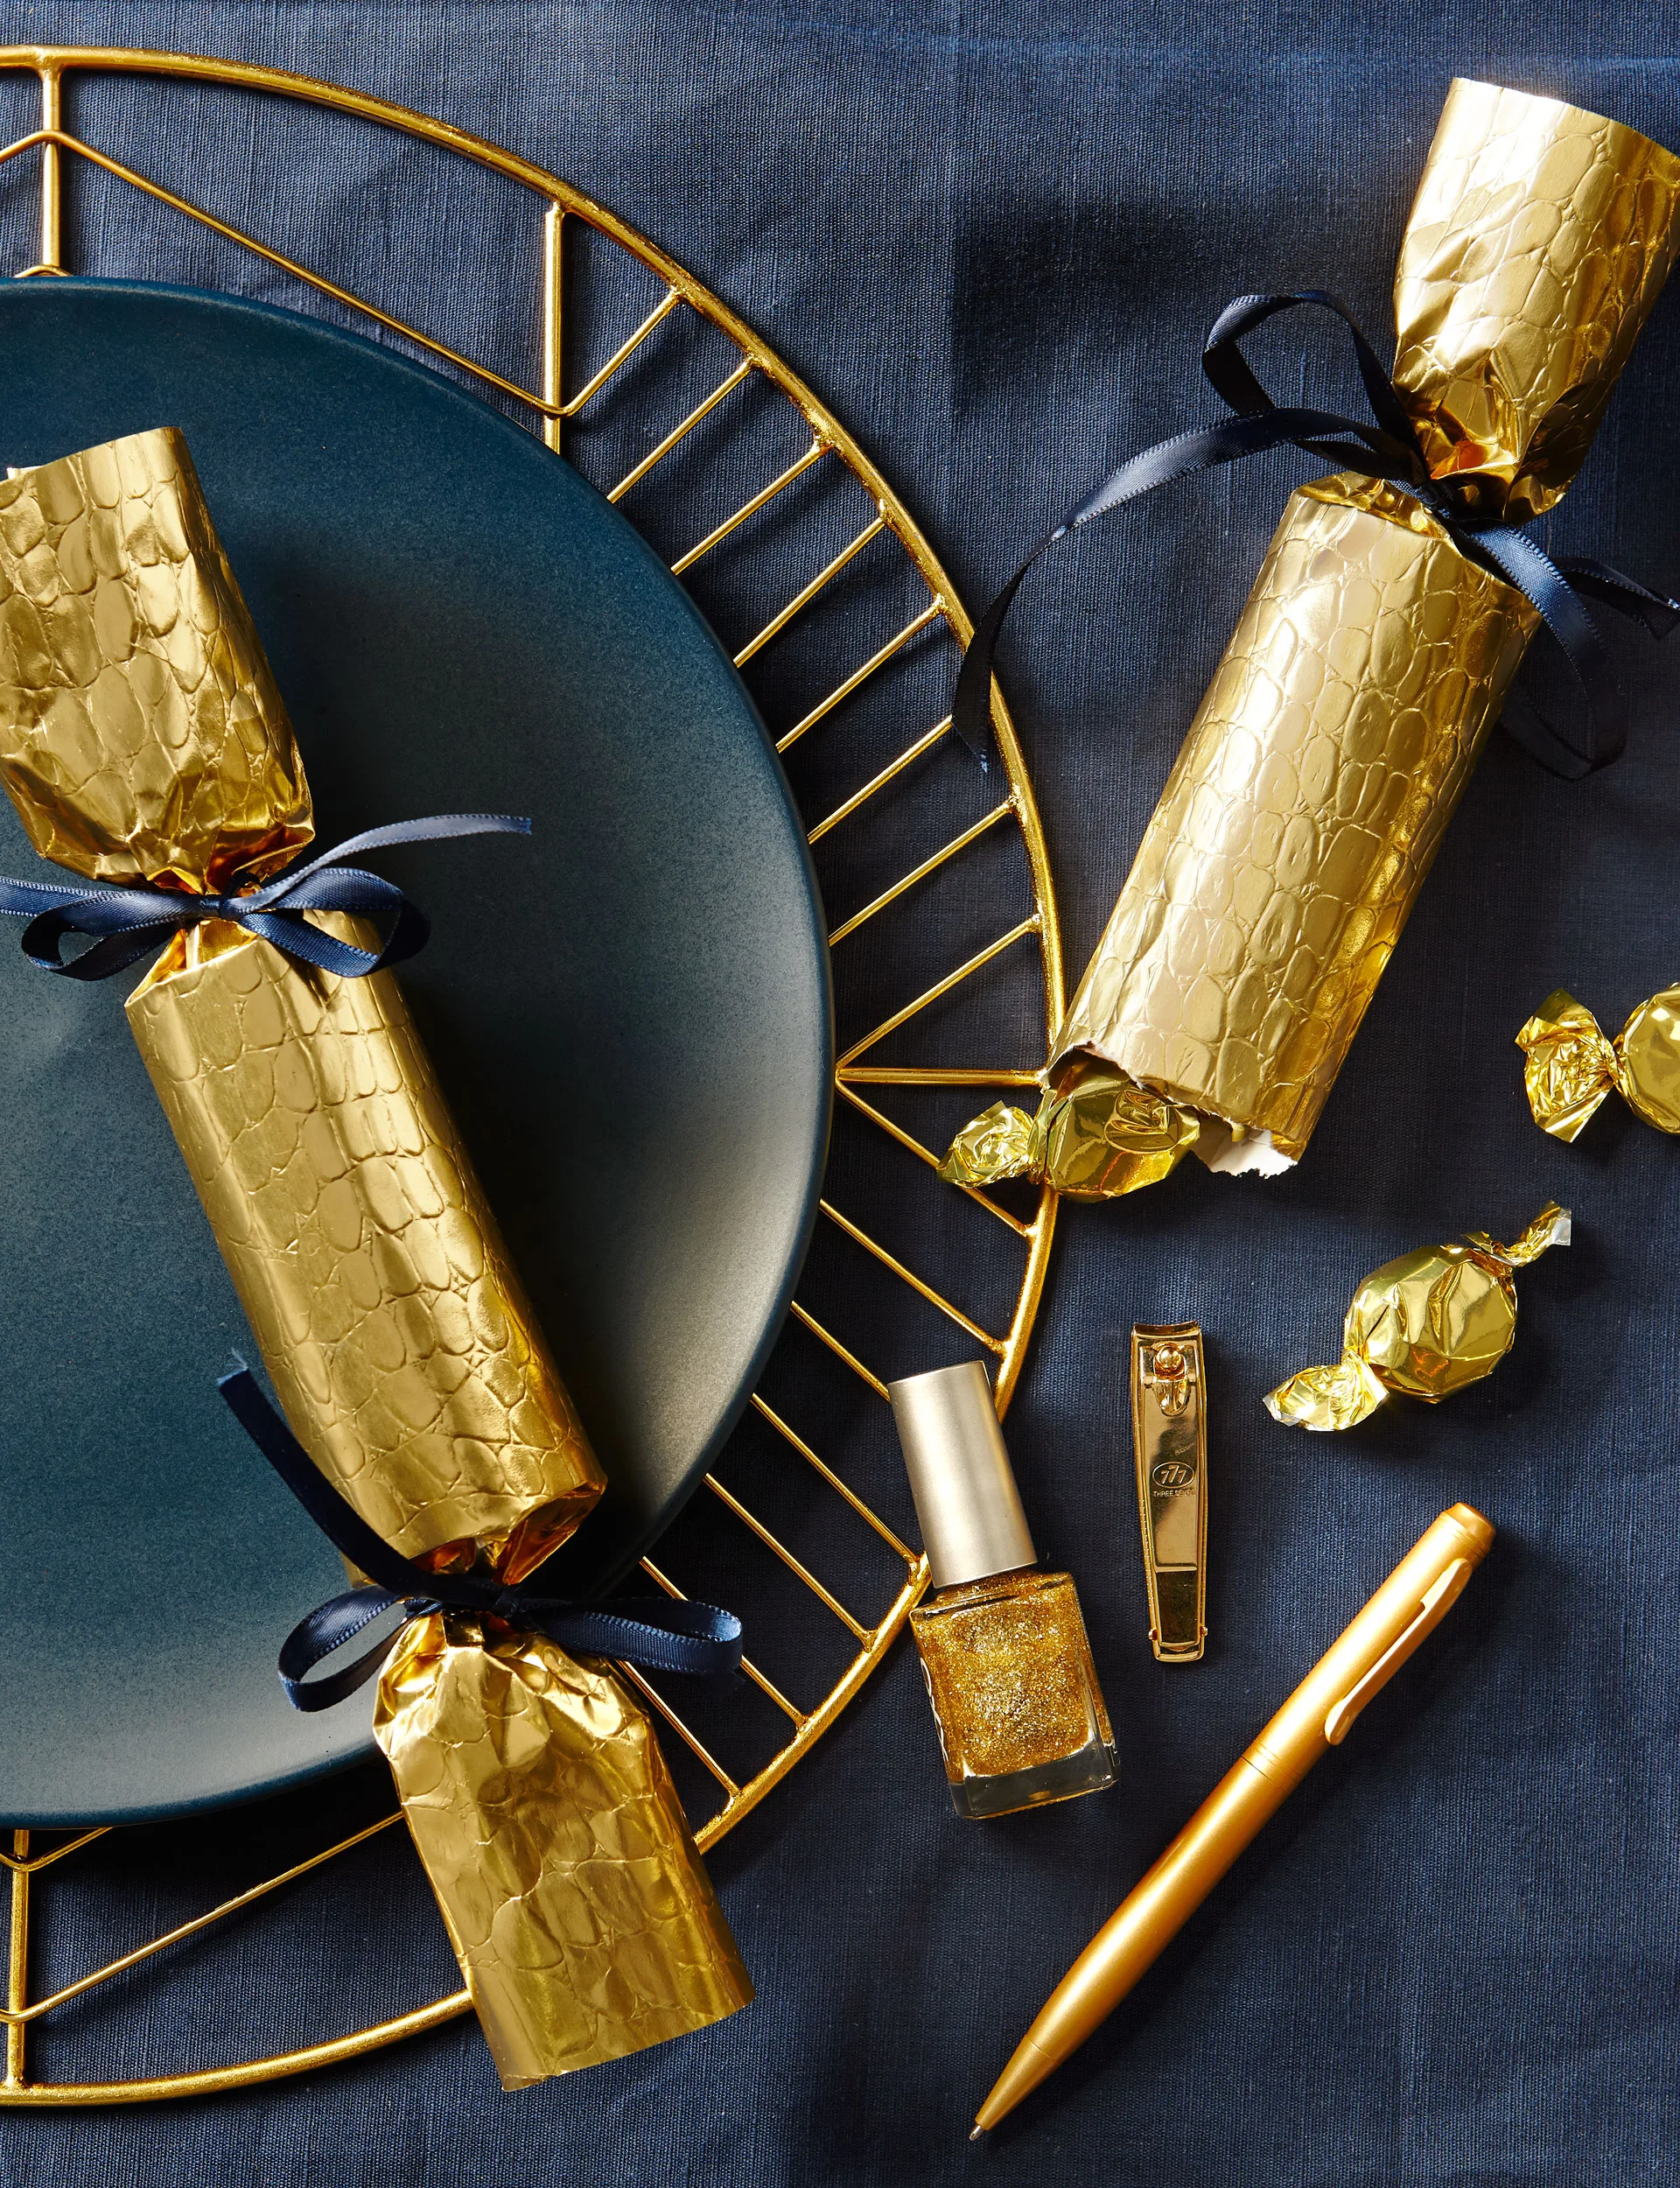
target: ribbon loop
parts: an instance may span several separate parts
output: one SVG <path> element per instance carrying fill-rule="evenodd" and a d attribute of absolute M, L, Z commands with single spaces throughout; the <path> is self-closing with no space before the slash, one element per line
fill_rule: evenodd
<path fill-rule="evenodd" d="M 1242 355 L 1239 346 L 1242 337 L 1274 316 L 1304 305 L 1326 309 L 1340 319 L 1351 338 L 1362 383 L 1379 429 L 1411 456 L 1420 481 L 1430 477 L 1411 421 L 1375 352 L 1348 308 L 1332 293 L 1312 289 L 1299 291 L 1238 298 L 1224 309 L 1206 339 L 1202 358 L 1204 375 L 1228 407 L 1243 415 L 1264 413 L 1277 408 Z"/>
<path fill-rule="evenodd" d="M 540 1631 L 571 1653 L 604 1656 L 652 1670 L 721 1679 L 739 1671 L 742 1625 L 733 1614 L 710 1604 L 666 1597 L 622 1599 L 599 1605 L 543 1595 L 528 1584 L 508 1586 L 486 1574 L 431 1574 L 404 1557 L 368 1525 L 317 1469 L 237 1355 L 217 1379 L 221 1395 L 242 1426 L 316 1523 L 345 1557 L 371 1576 L 372 1583 L 332 1597 L 311 1611 L 286 1637 L 279 1654 L 279 1678 L 294 1708 L 308 1713 L 332 1707 L 358 1689 L 381 1668 L 397 1637 L 395 1631 L 346 1666 L 312 1680 L 309 1673 L 388 1611 L 401 1608 L 403 1623 L 442 1609 L 494 1619 L 516 1631 Z"/>
<path fill-rule="evenodd" d="M 376 1674 L 388 1655 L 395 1636 L 391 1634 L 342 1667 L 313 1680 L 306 1678 L 318 1664 L 400 1602 L 410 1617 L 431 1608 L 417 1600 L 400 1598 L 378 1587 L 360 1587 L 331 1598 L 316 1608 L 286 1637 L 279 1652 L 278 1673 L 290 1702 L 301 1713 L 311 1714 L 338 1705 Z"/>
<path fill-rule="evenodd" d="M 1568 579 L 1575 593 L 1598 599 L 1641 621 L 1652 637 L 1662 640 L 1680 621 L 1680 602 L 1654 592 L 1592 557 L 1567 557 L 1559 558 L 1556 566 Z"/>
<path fill-rule="evenodd" d="M 1529 691 L 1507 696 L 1506 726 L 1532 755 L 1554 773 L 1577 778 L 1612 762 L 1626 747 L 1627 705 L 1600 634 L 1580 596 L 1586 593 L 1633 615 L 1660 638 L 1680 619 L 1680 606 L 1597 562 L 1578 558 L 1558 565 L 1515 525 L 1476 515 L 1457 483 L 1432 477 L 1414 427 L 1394 384 L 1348 307 L 1328 291 L 1306 291 L 1238 297 L 1224 308 L 1207 337 L 1202 355 L 1203 373 L 1234 417 L 1156 444 L 1130 459 L 1085 497 L 1024 561 L 982 615 L 962 658 L 953 697 L 952 726 L 984 768 L 989 762 L 991 666 L 1004 621 L 1027 573 L 1046 549 L 1082 525 L 1177 480 L 1283 445 L 1404 488 L 1425 504 L 1466 557 L 1516 587 L 1537 611 L 1559 646 L 1586 709 L 1586 739 L 1546 718 Z M 1242 338 L 1272 318 L 1304 305 L 1328 310 L 1347 327 L 1375 424 L 1306 407 L 1277 405 L 1241 354 Z"/>
<path fill-rule="evenodd" d="M 394 845 L 497 833 L 530 834 L 528 817 L 495 814 L 444 814 L 373 828 L 250 890 L 229 894 L 196 894 L 146 884 L 95 887 L 0 878 L 0 915 L 28 918 L 20 946 L 40 969 L 84 981 L 109 978 L 163 945 L 172 935 L 212 918 L 236 922 L 293 958 L 343 978 L 358 978 L 416 955 L 430 937 L 430 922 L 395 883 L 344 861 L 360 852 Z M 373 952 L 328 934 L 304 916 L 309 911 L 341 911 L 370 919 L 381 931 L 381 947 Z M 69 961 L 61 955 L 62 940 L 72 933 L 95 937 L 92 947 Z"/>

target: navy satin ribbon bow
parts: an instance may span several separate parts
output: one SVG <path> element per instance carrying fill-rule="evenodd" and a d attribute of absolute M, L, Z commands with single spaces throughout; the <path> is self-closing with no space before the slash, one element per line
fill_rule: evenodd
<path fill-rule="evenodd" d="M 396 885 L 374 873 L 341 863 L 352 855 L 399 845 L 494 833 L 530 833 L 529 818 L 494 814 L 449 814 L 372 828 L 250 891 L 229 895 L 191 894 L 147 885 L 109 887 L 23 880 L 0 876 L 0 914 L 29 918 L 20 945 L 34 964 L 83 981 L 109 977 L 162 946 L 176 931 L 213 918 L 238 923 L 295 958 L 342 977 L 357 978 L 416 955 L 430 936 L 430 922 Z M 382 948 L 374 953 L 327 935 L 303 916 L 311 911 L 333 910 L 368 916 L 381 929 Z M 60 957 L 61 940 L 70 932 L 98 937 L 92 947 L 68 962 Z"/>
<path fill-rule="evenodd" d="M 990 746 L 990 692 L 993 656 L 1003 621 L 1026 574 L 1046 549 L 1077 528 L 1178 479 L 1283 445 L 1294 445 L 1319 459 L 1403 487 L 1438 518 L 1462 552 L 1522 591 L 1557 639 L 1586 706 L 1586 740 L 1543 716 L 1530 689 L 1507 697 L 1505 725 L 1531 754 L 1554 772 L 1574 779 L 1610 763 L 1626 747 L 1628 708 L 1604 644 L 1581 596 L 1586 593 L 1638 617 L 1659 637 L 1680 617 L 1680 605 L 1586 558 L 1554 562 L 1516 526 L 1476 514 L 1459 482 L 1432 478 L 1412 423 L 1387 374 L 1347 308 L 1327 291 L 1239 297 L 1225 308 L 1207 338 L 1201 363 L 1214 390 L 1236 416 L 1155 445 L 1128 461 L 1085 499 L 1033 550 L 983 615 L 963 659 L 953 700 L 953 726 L 984 765 Z M 1274 315 L 1305 305 L 1327 309 L 1342 320 L 1351 336 L 1375 425 L 1317 409 L 1276 405 L 1240 354 L 1241 339 Z"/>
<path fill-rule="evenodd" d="M 221 1394 L 238 1420 L 331 1542 L 377 1584 L 354 1588 L 318 1605 L 288 1636 L 278 1654 L 280 1680 L 294 1708 L 312 1713 L 339 1703 L 374 1675 L 397 1638 L 393 1631 L 348 1666 L 304 1683 L 312 1669 L 389 1609 L 401 1606 L 404 1623 L 443 1609 L 498 1619 L 517 1630 L 542 1632 L 568 1652 L 608 1658 L 656 1670 L 715 1678 L 737 1673 L 741 1660 L 741 1623 L 733 1614 L 708 1604 L 667 1598 L 622 1600 L 614 1607 L 597 1607 L 541 1595 L 528 1584 L 508 1587 L 483 1574 L 429 1573 L 396 1552 L 360 1518 L 314 1465 L 237 1356 L 217 1379 Z"/>

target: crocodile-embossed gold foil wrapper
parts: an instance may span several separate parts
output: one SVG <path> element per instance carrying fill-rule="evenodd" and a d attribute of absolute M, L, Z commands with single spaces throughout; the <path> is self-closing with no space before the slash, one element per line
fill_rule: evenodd
<path fill-rule="evenodd" d="M 130 1023 L 223 1252 L 282 1404 L 312 1455 L 372 1528 L 407 1556 L 435 1563 L 486 1554 L 511 1581 L 525 1576 L 592 1508 L 603 1480 L 504 1247 L 393 973 L 346 979 L 299 965 L 228 923 L 206 928 L 214 951 L 191 963 L 178 940 L 128 1002 Z M 377 940 L 341 918 L 327 923 L 369 947 Z M 214 954 L 216 936 L 238 936 L 233 947 Z"/>
<path fill-rule="evenodd" d="M 550 1357 L 392 974 L 346 979 L 299 964 L 230 921 L 206 921 L 176 936 L 128 1001 L 130 1021 L 296 1436 L 363 1519 L 407 1557 L 435 1569 L 474 1564 L 517 1582 L 587 1515 L 605 1481 Z M 752 1996 L 643 1711 L 607 1670 L 573 1662 L 544 1639 L 430 1619 L 407 1629 L 380 1689 L 377 1729 L 504 2079 L 510 2086 L 632 2051 L 731 2011 Z M 287 717 L 178 432 L 163 428 L 60 460 L 0 485 L 0 776 L 42 855 L 88 876 L 223 894 L 281 868 L 313 834 L 309 792 Z M 365 944 L 372 935 L 333 914 L 321 923 Z"/>
<path fill-rule="evenodd" d="M 313 835 L 310 796 L 284 705 L 213 525 L 183 436 L 169 428 L 139 433 L 0 480 L 0 778 L 39 855 L 80 873 L 118 884 L 142 880 L 213 894 L 280 869 Z"/>
<path fill-rule="evenodd" d="M 1302 1370 L 1264 1399 L 1267 1409 L 1279 1422 L 1320 1431 L 1343 1430 L 1364 1420 L 1396 1392 L 1435 1403 L 1491 1373 L 1512 1346 L 1518 1308 L 1512 1273 L 1551 1247 L 1570 1242 L 1570 1212 L 1549 1203 L 1513 1245 L 1502 1245 L 1483 1232 L 1469 1233 L 1460 1242 L 1418 1250 L 1380 1267 L 1362 1280 L 1345 1317 L 1342 1357 L 1334 1364 Z"/>
<path fill-rule="evenodd" d="M 1201 1120 L 1195 1152 L 1215 1169 L 1278 1171 L 1300 1157 L 1539 618 L 1520 593 L 1467 559 L 1416 498 L 1384 483 L 1343 474 L 1300 489 L 1291 501 L 1052 1051 L 1049 1089 L 1057 1097 L 1079 1060 L 1091 1058 Z M 1554 102 L 1464 81 L 1452 86 L 1403 242 L 1396 282 L 1396 382 L 1436 473 L 1472 486 L 1482 507 L 1517 520 L 1557 501 L 1585 454 L 1609 390 L 1680 247 L 1680 160 L 1620 125 Z M 1021 1141 L 993 1127 L 978 1147 L 953 1147 L 948 1174 L 967 1185 L 991 1182 Z M 1119 1163 L 1107 1191 L 1152 1182 L 1148 1165 Z"/>
<path fill-rule="evenodd" d="M 1072 1000 L 1057 1043 L 1059 1055 L 1094 1052 L 1137 1081 L 1293 1161 L 1303 1151 L 1538 618 L 1519 593 L 1466 560 L 1418 502 L 1387 485 L 1339 477 L 1292 495 L 1234 635 L 1172 771 L 1101 943 Z"/>
<path fill-rule="evenodd" d="M 1619 1090 L 1637 1115 L 1660 1130 L 1680 1133 L 1680 987 L 1670 987 L 1640 1004 L 1614 1041 L 1604 1035 L 1592 1013 L 1564 990 L 1555 991 L 1518 1032 L 1516 1041 L 1525 1052 L 1525 1089 L 1535 1120 L 1552 1136 L 1564 1141 L 1574 1141 L 1612 1090 Z"/>
<path fill-rule="evenodd" d="M 612 1670 L 591 1659 L 575 1659 L 542 1636 L 487 1633 L 473 1620 L 438 1613 L 409 1625 L 381 1676 L 374 1729 L 388 1757 L 503 2084 L 508 2089 L 617 2057 L 700 2028 L 751 2002 L 754 1990 L 705 1876 L 646 1714 Z"/>
<path fill-rule="evenodd" d="M 1402 244 L 1394 292 L 1399 339 L 1393 375 L 1434 476 L 1457 478 L 1480 510 L 1516 522 L 1555 505 L 1579 470 L 1612 389 L 1676 257 L 1680 165 L 1673 154 L 1615 121 L 1554 101 L 1461 79 L 1452 85 Z"/>

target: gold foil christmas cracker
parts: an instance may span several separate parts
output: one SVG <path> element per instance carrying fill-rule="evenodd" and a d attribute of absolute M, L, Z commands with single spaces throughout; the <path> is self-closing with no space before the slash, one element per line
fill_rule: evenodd
<path fill-rule="evenodd" d="M 292 1427 L 309 1456 L 378 1535 L 433 1571 L 480 1565 L 510 1583 L 527 1574 L 592 1508 L 605 1481 L 537 1328 L 392 975 L 346 978 L 299 964 L 234 922 L 211 918 L 175 935 L 128 1002 L 128 1017 Z M 0 776 L 37 850 L 77 874 L 199 894 L 237 892 L 283 867 L 313 835 L 310 795 L 288 719 L 179 433 L 165 427 L 73 455 L 0 482 Z M 379 1699 L 379 1728 L 498 2063 L 510 2086 L 620 2052 L 732 2010 L 752 1995 L 640 1708 L 606 1670 L 570 1664 L 541 1637 L 494 1643 L 497 1671 L 466 1675 L 460 1636 L 423 1652 L 411 1638 Z M 592 1767 L 581 1759 L 591 1733 L 603 1748 Z M 588 1935 L 595 1956 L 561 1950 Z"/>
<path fill-rule="evenodd" d="M 1340 1361 L 1301 1371 L 1265 1398 L 1266 1409 L 1280 1422 L 1320 1431 L 1343 1430 L 1370 1416 L 1394 1392 L 1436 1402 L 1492 1372 L 1512 1346 L 1517 1307 L 1513 1272 L 1571 1237 L 1570 1213 L 1549 1203 L 1513 1244 L 1503 1246 L 1484 1232 L 1469 1232 L 1460 1242 L 1416 1250 L 1383 1266 L 1362 1280 L 1347 1312 Z"/>
<path fill-rule="evenodd" d="M 174 936 L 127 1003 L 130 1020 L 295 1433 L 364 1518 L 403 1553 L 447 1561 L 479 1545 L 521 1578 L 592 1505 L 603 1480 L 536 1329 L 391 974 L 340 980 L 295 964 L 242 927 L 213 920 Z M 286 713 L 214 528 L 181 435 L 166 429 L 132 436 L 0 483 L 0 775 L 35 845 L 57 864 L 108 882 L 150 881 L 191 894 L 223 891 L 264 878 L 313 838 L 311 797 Z"/>
<path fill-rule="evenodd" d="M 1519 592 L 1465 557 L 1418 498 L 1384 481 L 1344 473 L 1301 488 L 1290 501 L 1233 637 L 1181 750 L 1116 908 L 1053 1046 L 1046 1095 L 1036 1120 L 991 1111 L 953 1143 L 942 1174 L 969 1185 L 1031 1173 L 1082 1196 L 1103 1197 L 1154 1182 L 1189 1148 L 1217 1170 L 1277 1172 L 1301 1155 L 1539 617 Z M 1395 289 L 1398 344 L 1392 379 L 1436 478 L 1452 480 L 1484 515 L 1518 521 L 1558 501 L 1584 457 L 1610 391 L 1680 246 L 1680 160 L 1620 124 L 1554 102 L 1462 80 L 1452 84 L 1402 242 Z M 1170 1119 L 1147 1115 L 1139 1145 L 1128 1084 L 1168 1105 Z"/>
<path fill-rule="evenodd" d="M 1641 1003 L 1613 1042 L 1603 1034 L 1592 1013 L 1564 990 L 1555 991 L 1518 1032 L 1516 1043 L 1525 1051 L 1524 1087 L 1535 1120 L 1550 1135 L 1564 1141 L 1574 1141 L 1612 1090 L 1619 1090 L 1636 1114 L 1662 1132 L 1680 1133 L 1680 988 L 1670 987 Z"/>

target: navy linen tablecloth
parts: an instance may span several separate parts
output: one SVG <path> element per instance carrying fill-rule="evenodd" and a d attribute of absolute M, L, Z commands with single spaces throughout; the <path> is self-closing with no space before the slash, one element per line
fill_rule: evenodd
<path fill-rule="evenodd" d="M 161 2110 L 0 2116 L 4 2188 L 548 2186 L 749 2188 L 1074 2181 L 1124 2187 L 1650 2182 L 1676 2177 L 1680 1932 L 1676 1347 L 1680 1147 L 1611 1107 L 1573 1151 L 1541 1137 L 1522 1105 L 1515 1027 L 1562 980 L 1615 1027 L 1635 1001 L 1680 975 L 1680 649 L 1615 635 L 1641 721 L 1625 763 L 1583 786 L 1564 785 L 1494 740 L 1302 1167 L 1270 1185 L 1185 1174 L 1130 1205 L 1065 1211 L 1045 1313 L 1010 1431 L 1042 1553 L 1078 1575 L 1127 1773 L 1105 1797 L 980 1827 L 948 1812 L 907 1645 L 785 1790 L 720 1846 L 712 1869 L 761 1994 L 752 2010 L 679 2044 L 506 2100 L 470 2022 L 328 2075 Z M 976 605 L 1078 491 L 1132 447 L 1213 414 L 1195 366 L 1202 330 L 1235 292 L 1325 284 L 1385 339 L 1394 250 L 1448 78 L 1466 73 L 1573 100 L 1680 145 L 1680 14 L 1670 7 L 1018 5 L 590 0 L 584 4 L 203 4 L 0 6 L 4 40 L 102 41 L 240 55 L 365 88 L 490 136 L 584 185 L 708 279 L 830 399 L 895 481 Z M 1003 663 L 1045 812 L 1074 973 L 1089 950 L 1298 466 L 1276 458 L 1177 490 L 1058 551 L 1023 600 Z M 1277 1821 L 1131 2002 L 990 2147 L 965 2142 L 973 2106 L 1067 1961 L 1406 1545 L 1455 1497 L 1485 1509 L 1501 1538 L 1452 1618 Z M 1551 1196 L 1575 1207 L 1577 1242 L 1525 1276 L 1517 1350 L 1494 1378 L 1437 1411 L 1399 1405 L 1348 1437 L 1313 1440 L 1272 1426 L 1258 1398 L 1284 1369 L 1329 1357 L 1351 1285 L 1390 1253 L 1477 1225 L 1508 1237 Z M 1214 1376 L 1211 1652 L 1200 1669 L 1159 1672 L 1147 1659 L 1124 1401 L 1129 1325 L 1187 1315 L 1205 1323 Z M 1680 590 L 1680 295 L 1655 312 L 1552 540 Z M 342 265 L 346 228 L 368 223 L 370 257 L 425 262 L 438 207 L 392 188 L 371 138 L 286 197 L 284 237 L 302 256 Z M 354 2000 L 395 1970 L 410 1997 L 445 1987 L 448 1964 L 424 1897 L 397 1904 L 349 1870 L 315 1982 Z M 224 2056 L 262 2040 L 261 2006 L 232 1981 L 204 1999 Z M 182 279 L 222 278 L 192 239 L 158 225 L 144 262 Z M 514 350 L 529 333 L 524 289 L 470 336 Z M 1352 395 L 1339 362 L 1283 374 L 1310 398 Z M 241 119 L 205 104 L 191 122 L 206 157 Z"/>

